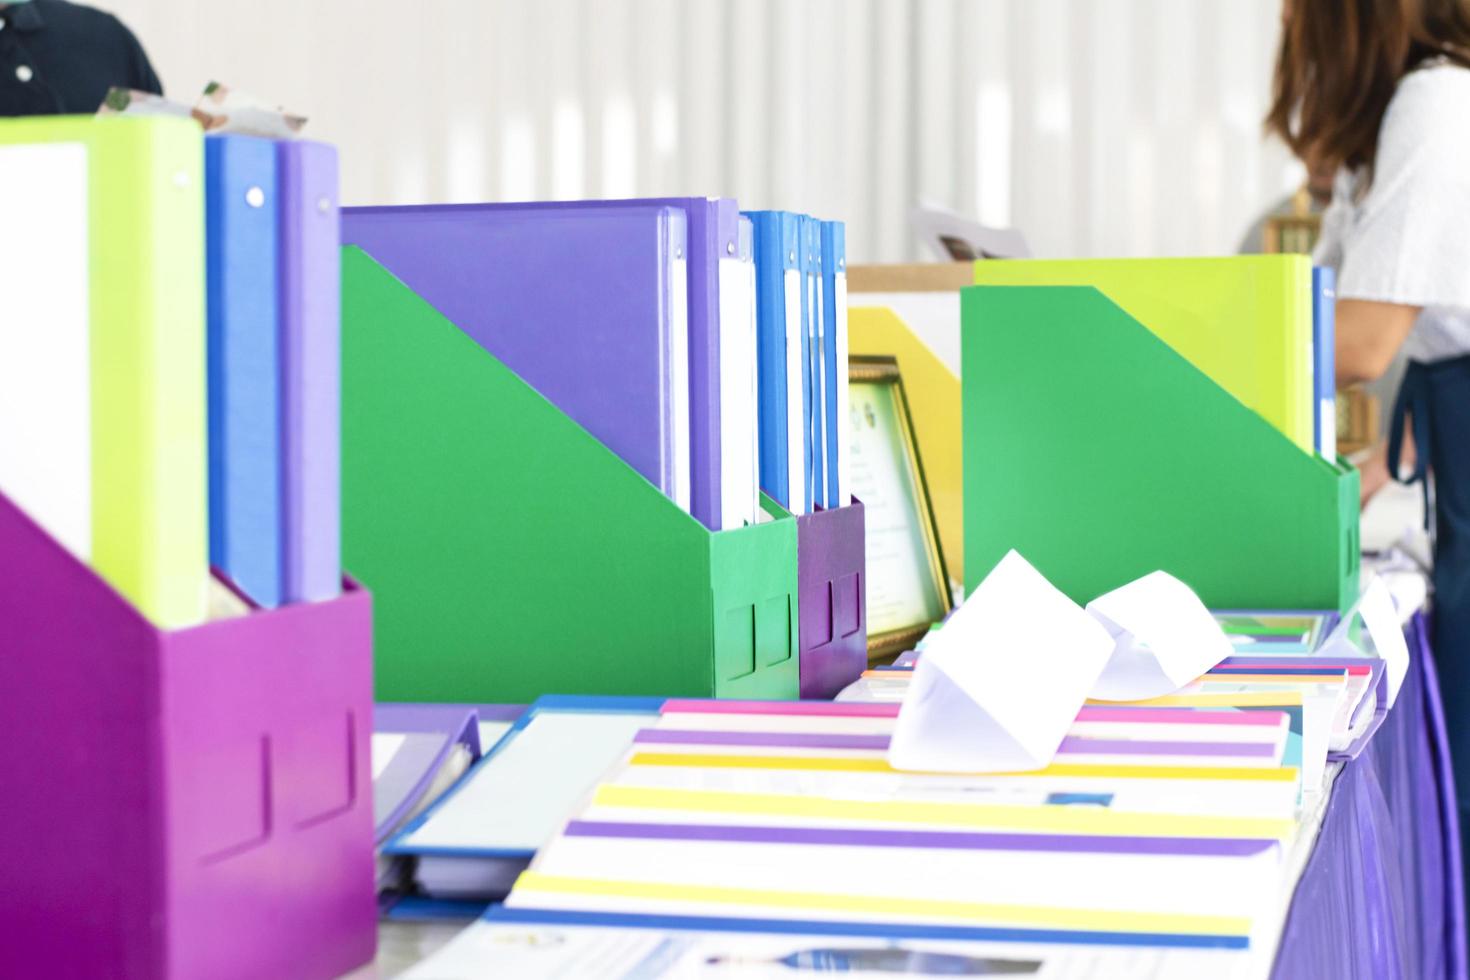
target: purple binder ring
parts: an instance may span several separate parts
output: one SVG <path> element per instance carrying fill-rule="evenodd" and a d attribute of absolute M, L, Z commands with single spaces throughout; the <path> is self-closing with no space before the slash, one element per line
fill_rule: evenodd
<path fill-rule="evenodd" d="M 8 796 L 7 888 L 0 889 L 0 942 L 8 949 L 5 975 L 63 977 L 334 977 L 372 960 L 376 943 L 370 743 L 372 719 L 371 595 L 349 580 L 338 599 L 265 611 L 182 630 L 161 631 L 0 494 L 0 716 L 8 733 L 0 743 L 0 781 Z"/>

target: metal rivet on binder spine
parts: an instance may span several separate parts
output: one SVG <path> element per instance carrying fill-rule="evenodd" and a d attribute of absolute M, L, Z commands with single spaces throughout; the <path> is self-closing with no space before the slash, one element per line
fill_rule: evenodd
<path fill-rule="evenodd" d="M 734 241 L 730 241 L 732 242 L 727 243 L 727 254 L 734 255 L 736 251 L 736 245 Z"/>
<path fill-rule="evenodd" d="M 245 199 L 247 204 L 253 208 L 261 208 L 265 202 L 265 195 L 263 189 L 257 186 L 251 186 L 246 192 Z"/>
<path fill-rule="evenodd" d="M 324 214 L 329 212 L 331 208 L 331 200 L 327 197 L 324 196 L 318 199 L 317 208 L 319 212 Z"/>

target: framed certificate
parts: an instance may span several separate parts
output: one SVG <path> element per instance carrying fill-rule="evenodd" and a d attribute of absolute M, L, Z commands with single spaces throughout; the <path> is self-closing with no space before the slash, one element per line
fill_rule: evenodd
<path fill-rule="evenodd" d="M 942 620 L 952 607 L 946 570 L 905 395 L 896 360 L 888 356 L 852 356 L 849 361 L 850 399 L 850 448 L 853 495 L 862 501 L 865 507 L 868 640 L 869 660 L 881 659 L 912 647 L 934 623 Z"/>

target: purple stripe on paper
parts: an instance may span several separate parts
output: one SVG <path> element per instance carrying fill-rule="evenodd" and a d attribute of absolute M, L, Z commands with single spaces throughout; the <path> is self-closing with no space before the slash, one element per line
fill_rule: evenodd
<path fill-rule="evenodd" d="M 687 825 L 573 820 L 566 825 L 564 836 L 575 837 L 772 844 L 920 848 L 964 850 L 994 850 L 1069 853 L 1106 853 L 1238 857 L 1254 855 L 1276 845 L 1268 839 L 1136 837 L 937 831 L 717 825 Z"/>
<path fill-rule="evenodd" d="M 634 738 L 635 744 L 663 744 L 741 746 L 873 750 L 887 750 L 890 741 L 888 736 L 879 734 L 858 734 L 740 731 L 683 730 L 669 729 L 642 729 Z"/>
<path fill-rule="evenodd" d="M 636 744 L 695 745 L 885 751 L 889 746 L 889 736 L 876 734 L 804 733 L 785 732 L 642 729 L 634 738 Z M 1250 758 L 1271 758 L 1276 750 L 1271 744 L 1263 742 L 1232 743 L 1143 741 L 1137 740 L 1068 737 L 1063 740 L 1059 751 L 1066 754 L 1093 754 L 1143 756 L 1176 756 Z"/>
<path fill-rule="evenodd" d="M 1060 752 L 1072 754 L 1140 755 L 1173 756 L 1271 758 L 1277 749 L 1270 743 L 1260 742 L 1227 743 L 1213 742 L 1175 742 L 1069 737 L 1064 738 Z"/>

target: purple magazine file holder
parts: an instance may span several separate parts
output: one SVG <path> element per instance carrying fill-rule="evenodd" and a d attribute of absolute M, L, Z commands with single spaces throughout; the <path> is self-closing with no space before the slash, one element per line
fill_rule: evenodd
<path fill-rule="evenodd" d="M 830 510 L 819 510 L 797 517 L 798 551 L 798 595 L 800 696 L 805 699 L 829 699 L 861 676 L 868 664 L 865 606 L 865 517 L 862 503 L 853 497 L 850 505 Z"/>
<path fill-rule="evenodd" d="M 6 737 L 0 740 L 0 783 L 7 795 L 6 885 L 0 889 L 0 976 L 196 978 L 333 978 L 373 959 L 376 941 L 370 745 L 372 698 L 371 595 L 349 580 L 338 599 L 279 608 L 181 630 L 160 631 L 0 493 L 0 688 Z"/>

